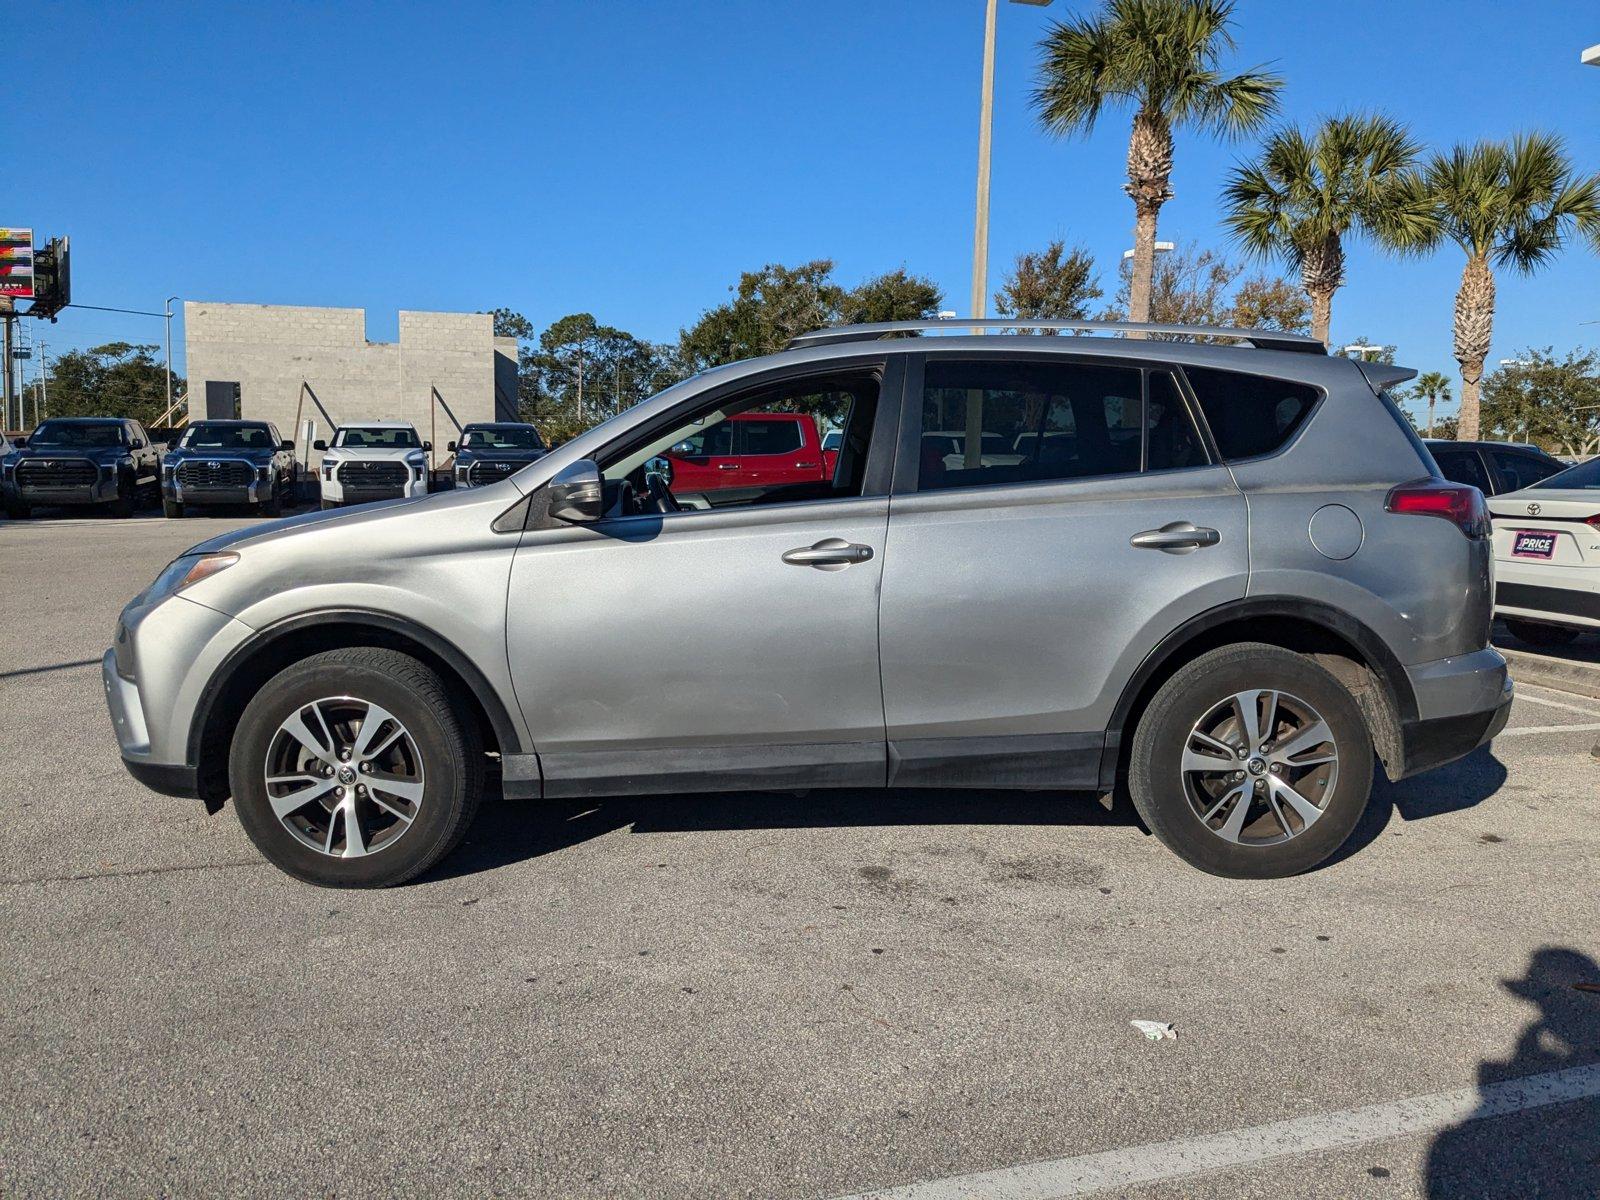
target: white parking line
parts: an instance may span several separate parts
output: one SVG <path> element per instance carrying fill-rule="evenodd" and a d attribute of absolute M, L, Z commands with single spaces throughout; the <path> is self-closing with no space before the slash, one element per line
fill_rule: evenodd
<path fill-rule="evenodd" d="M 1600 730 L 1600 723 L 1576 723 L 1578 724 L 1508 728 L 1501 731 L 1495 738 L 1515 735 L 1566 732 L 1582 732 Z"/>
<path fill-rule="evenodd" d="M 1527 695 L 1528 684 L 1518 685 L 1516 695 L 1517 699 L 1544 706 L 1588 716 L 1600 715 L 1600 708 L 1594 707 L 1581 707 L 1576 705 L 1554 701 L 1535 695 Z"/>
<path fill-rule="evenodd" d="M 1051 1200 L 1221 1170 L 1294 1155 L 1360 1145 L 1410 1135 L 1435 1132 L 1453 1124 L 1600 1096 L 1600 1063 L 1485 1086 L 1430 1094 L 1251 1128 L 971 1174 L 859 1194 L 847 1200 Z"/>

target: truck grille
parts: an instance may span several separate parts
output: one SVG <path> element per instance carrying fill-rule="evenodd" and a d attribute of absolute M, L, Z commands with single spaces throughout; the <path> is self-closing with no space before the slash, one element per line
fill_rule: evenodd
<path fill-rule="evenodd" d="M 176 479 L 186 489 L 233 489 L 248 488 L 255 476 L 255 468 L 249 463 L 236 460 L 214 460 L 192 459 L 182 461 L 175 470 Z"/>
<path fill-rule="evenodd" d="M 497 461 L 480 461 L 472 462 L 469 468 L 468 475 L 469 482 L 474 486 L 499 482 L 527 464 L 519 462 Z"/>
<path fill-rule="evenodd" d="M 403 495 L 411 469 L 408 465 L 400 462 L 371 462 L 356 461 L 339 464 L 338 479 L 343 488 L 350 494 L 359 494 L 366 498 L 385 498 Z"/>
<path fill-rule="evenodd" d="M 98 479 L 98 467 L 87 459 L 70 458 L 66 459 L 35 459 L 25 460 L 16 467 L 15 476 L 19 488 L 75 488 L 92 486 Z"/>

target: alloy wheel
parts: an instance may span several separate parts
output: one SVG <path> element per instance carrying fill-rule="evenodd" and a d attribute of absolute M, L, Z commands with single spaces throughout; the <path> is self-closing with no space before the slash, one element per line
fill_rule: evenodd
<path fill-rule="evenodd" d="M 1322 816 L 1338 782 L 1339 752 L 1330 726 L 1309 703 L 1285 691 L 1265 689 L 1239 692 L 1217 703 L 1190 729 L 1180 767 L 1185 796 L 1196 819 L 1218 837 L 1232 843 L 1254 846 L 1275 845 L 1302 834 Z"/>
<path fill-rule="evenodd" d="M 305 846 L 331 857 L 355 858 L 383 851 L 405 834 L 420 812 L 424 787 L 424 763 L 415 739 L 395 715 L 368 701 L 347 695 L 320 699 L 300 707 L 281 723 L 268 746 L 265 768 L 267 796 L 273 812 L 285 829 Z"/>

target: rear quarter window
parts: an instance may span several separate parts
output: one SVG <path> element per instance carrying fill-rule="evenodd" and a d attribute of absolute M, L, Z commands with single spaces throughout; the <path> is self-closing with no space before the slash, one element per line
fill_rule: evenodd
<path fill-rule="evenodd" d="M 1223 459 L 1234 460 L 1269 454 L 1285 445 L 1303 423 L 1322 393 L 1309 385 L 1243 373 L 1205 368 L 1183 367 L 1184 372 L 1194 392 Z"/>

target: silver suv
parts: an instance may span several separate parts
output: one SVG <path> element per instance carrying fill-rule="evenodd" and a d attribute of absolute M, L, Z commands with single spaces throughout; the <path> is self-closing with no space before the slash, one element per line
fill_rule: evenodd
<path fill-rule="evenodd" d="M 127 769 L 154 789 L 220 804 L 231 794 L 244 827 L 265 856 L 297 878 L 325 885 L 395 885 L 427 869 L 459 841 L 486 786 L 512 797 L 894 786 L 1116 791 L 1124 787 L 1147 827 L 1189 863 L 1222 876 L 1273 877 L 1313 868 L 1346 841 L 1367 802 L 1376 757 L 1395 780 L 1466 755 L 1502 728 L 1512 696 L 1504 659 L 1490 646 L 1491 554 L 1482 495 L 1443 478 L 1383 389 L 1411 372 L 1328 357 L 1319 343 L 1289 334 L 1180 327 L 981 322 L 1009 334 L 974 334 L 972 319 L 837 328 L 798 338 L 784 353 L 713 369 L 615 417 L 497 484 L 244 528 L 186 552 L 124 610 L 102 672 Z M 795 484 L 784 452 L 718 488 L 718 459 L 664 454 L 741 412 L 803 412 L 842 434 L 830 477 Z M 1026 330 L 1132 334 L 1119 337 L 1020 336 Z"/>

